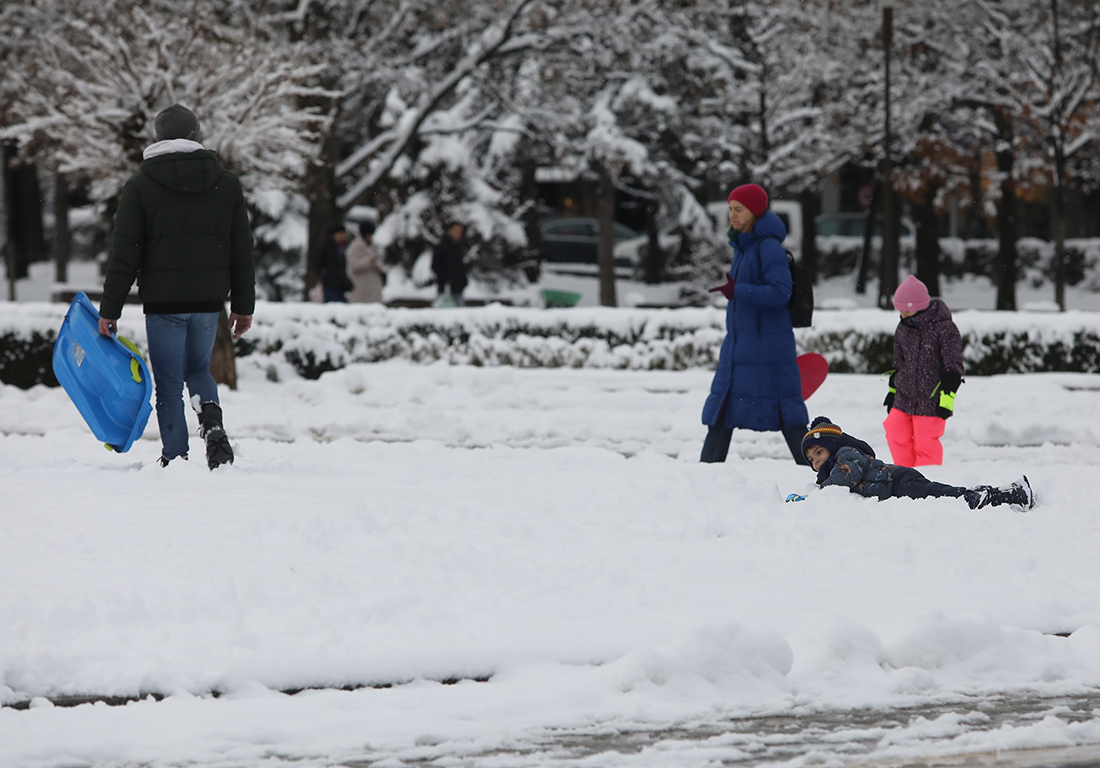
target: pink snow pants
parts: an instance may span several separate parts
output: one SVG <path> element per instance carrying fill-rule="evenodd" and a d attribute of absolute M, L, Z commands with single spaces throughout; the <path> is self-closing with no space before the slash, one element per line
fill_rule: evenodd
<path fill-rule="evenodd" d="M 883 424 L 885 429 L 888 446 L 894 463 L 901 466 L 913 467 L 931 465 L 943 465 L 943 448 L 940 440 L 945 430 L 945 420 L 935 416 L 910 415 L 897 408 L 892 408 Z"/>

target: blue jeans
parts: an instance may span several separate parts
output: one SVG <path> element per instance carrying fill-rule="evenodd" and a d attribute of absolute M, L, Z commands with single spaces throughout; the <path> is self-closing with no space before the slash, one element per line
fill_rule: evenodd
<path fill-rule="evenodd" d="M 198 396 L 200 404 L 208 402 L 219 403 L 217 386 L 208 368 L 218 325 L 218 313 L 188 313 L 184 314 L 149 314 L 145 316 L 150 365 L 154 379 L 156 411 L 162 444 L 162 455 L 169 459 L 188 454 L 189 433 L 182 396 L 185 382 L 192 398 Z"/>

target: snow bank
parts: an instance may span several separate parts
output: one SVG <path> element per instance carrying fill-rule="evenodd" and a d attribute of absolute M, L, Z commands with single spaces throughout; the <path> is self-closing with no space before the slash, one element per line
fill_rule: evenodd
<path fill-rule="evenodd" d="M 298 374 L 310 379 L 354 363 L 367 363 L 399 358 L 425 364 L 438 361 L 479 366 L 556 367 L 649 370 L 713 369 L 724 334 L 725 310 L 717 307 L 669 309 L 607 308 L 535 309 L 497 305 L 463 309 L 408 309 L 359 304 L 259 303 L 253 328 L 238 345 L 238 356 L 258 355 L 290 364 Z M 1052 312 L 1000 312 L 965 310 L 954 315 L 962 333 L 967 371 L 972 375 L 1048 371 L 1100 372 L 1100 313 L 1084 311 Z M 817 310 L 812 328 L 795 330 L 800 351 L 825 354 L 834 372 L 878 373 L 890 369 L 897 314 L 875 309 Z M 65 313 L 64 305 L 33 303 L 0 304 L 0 380 L 25 386 L 49 381 L 49 358 L 53 336 Z M 144 348 L 144 322 L 138 306 L 127 306 L 120 323 L 120 333 Z"/>

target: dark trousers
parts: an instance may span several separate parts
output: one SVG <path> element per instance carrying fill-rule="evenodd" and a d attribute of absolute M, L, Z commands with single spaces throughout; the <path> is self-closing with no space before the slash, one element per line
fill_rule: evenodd
<path fill-rule="evenodd" d="M 962 496 L 966 489 L 928 480 L 925 476 L 915 469 L 900 466 L 891 472 L 892 476 L 891 486 L 893 496 L 920 499 L 930 497 L 957 497 Z"/>
<path fill-rule="evenodd" d="M 724 426 L 724 413 L 720 413 L 716 424 L 708 427 L 708 431 L 701 454 L 700 461 L 704 463 L 720 463 L 726 460 L 732 436 L 733 429 Z M 806 432 L 806 425 L 793 427 L 783 427 L 781 431 L 796 463 L 808 466 L 809 462 L 801 452 L 801 442 Z"/>

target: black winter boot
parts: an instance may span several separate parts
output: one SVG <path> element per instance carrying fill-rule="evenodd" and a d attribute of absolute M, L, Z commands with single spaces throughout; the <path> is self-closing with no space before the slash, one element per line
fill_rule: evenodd
<path fill-rule="evenodd" d="M 967 502 L 970 509 L 980 509 L 991 503 L 998 491 L 990 486 L 979 486 L 964 491 L 963 496 Z"/>
<path fill-rule="evenodd" d="M 1026 509 L 1033 509 L 1035 501 L 1033 492 L 1027 477 L 1023 476 L 1007 488 L 994 489 L 993 497 L 990 502 L 994 506 L 1005 504 L 1019 505 Z"/>
<path fill-rule="evenodd" d="M 224 429 L 222 419 L 222 412 L 218 404 L 211 402 L 203 403 L 199 414 L 200 426 L 200 436 L 205 440 L 208 468 L 212 470 L 226 463 L 232 464 L 234 459 L 233 452 Z"/>

